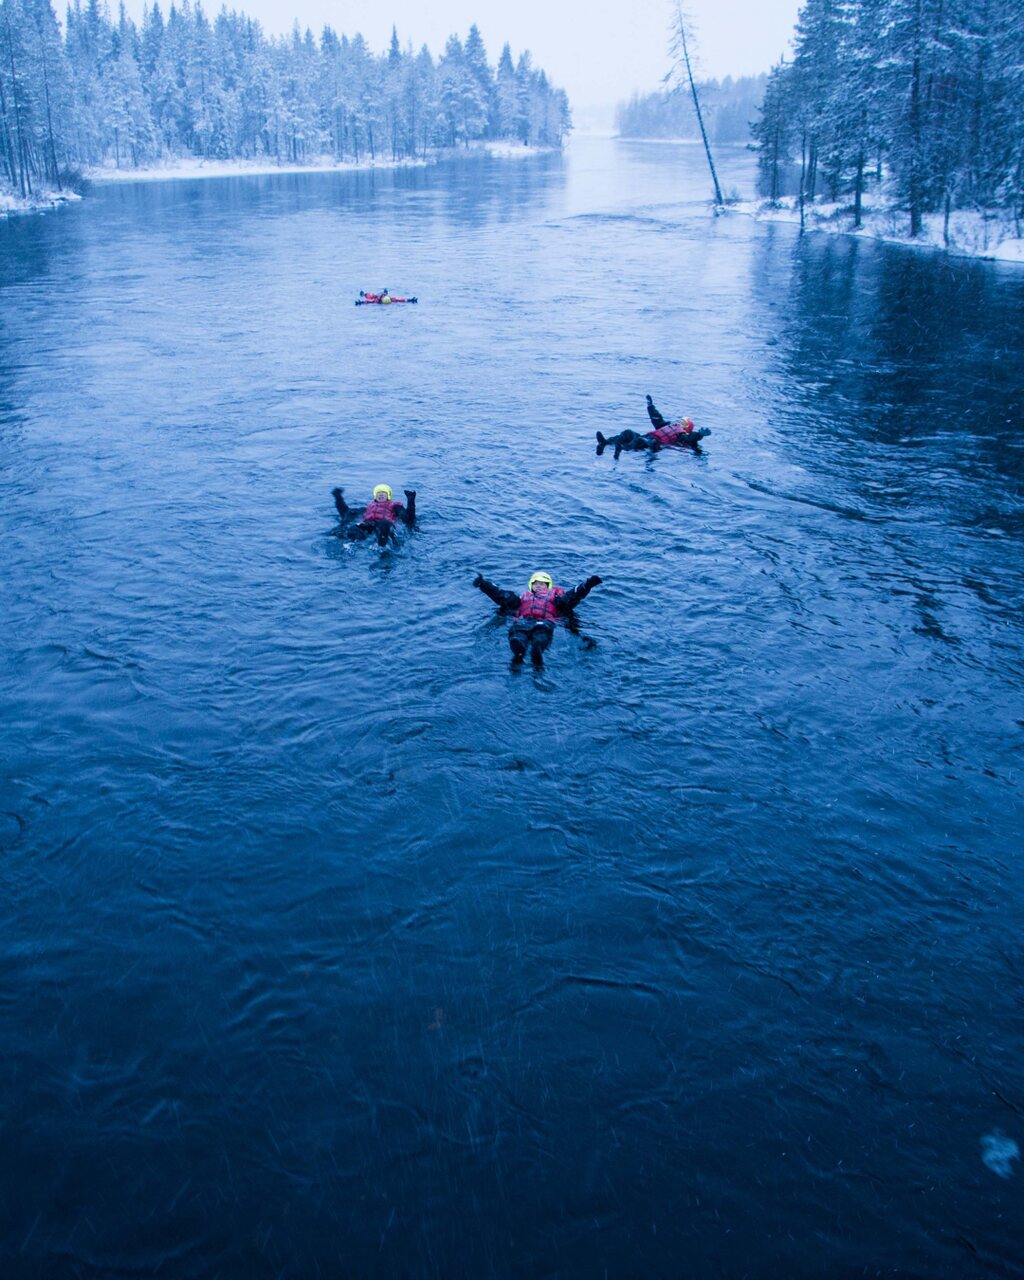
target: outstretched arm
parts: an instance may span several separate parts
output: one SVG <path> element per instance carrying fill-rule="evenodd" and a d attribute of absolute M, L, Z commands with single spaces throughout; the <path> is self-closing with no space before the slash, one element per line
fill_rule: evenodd
<path fill-rule="evenodd" d="M 484 578 L 478 572 L 472 584 L 479 589 L 501 608 L 516 608 L 519 604 L 519 597 L 513 592 L 502 589 Z"/>
<path fill-rule="evenodd" d="M 410 490 L 404 491 L 407 500 L 404 510 L 402 514 L 402 518 L 407 527 L 411 529 L 414 525 L 416 520 L 416 491 Z"/>
<path fill-rule="evenodd" d="M 557 599 L 556 606 L 559 613 L 569 613 L 589 594 L 592 589 L 604 581 L 598 576 L 592 575 L 582 583 L 573 588 Z"/>
<path fill-rule="evenodd" d="M 659 411 L 654 405 L 651 396 L 647 394 L 646 401 L 648 415 L 652 424 L 656 429 L 668 425 L 666 421 Z"/>
<path fill-rule="evenodd" d="M 338 514 L 343 520 L 352 517 L 355 513 L 353 509 L 348 507 L 344 500 L 343 491 L 339 486 L 331 490 Z"/>

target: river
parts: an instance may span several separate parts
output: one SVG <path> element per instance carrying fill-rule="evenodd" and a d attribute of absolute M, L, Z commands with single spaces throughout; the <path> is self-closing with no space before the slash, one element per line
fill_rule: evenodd
<path fill-rule="evenodd" d="M 416 170 L 109 185 L 55 214 L 0 223 L 0 1119 L 0 1254 L 7 1277 L 952 1277 L 1019 1275 L 1024 1114 L 1021 793 L 1024 651 L 1024 271 L 711 213 L 697 147 L 576 138 L 564 156 L 456 161 Z M 536 568 L 568 587 L 595 572 L 605 579 L 578 610 L 582 637 L 559 631 L 543 671 L 510 671 L 503 623 L 472 583 L 476 571 L 519 591 Z M 420 529 L 390 553 L 336 538 L 331 485 L 360 501 L 378 481 L 418 490 Z M 645 429 L 644 395 L 712 430 L 703 450 L 596 456 L 595 430 Z M 385 286 L 420 297 L 417 307 L 353 308 L 357 290 Z M 722 156 L 723 186 L 751 194 L 752 158 L 741 149 Z"/>

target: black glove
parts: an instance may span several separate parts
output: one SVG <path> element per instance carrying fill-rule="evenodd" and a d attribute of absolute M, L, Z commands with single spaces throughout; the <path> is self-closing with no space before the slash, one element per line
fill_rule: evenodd
<path fill-rule="evenodd" d="M 415 499 L 417 495 L 415 490 L 404 490 L 405 496 L 411 500 Z"/>
<path fill-rule="evenodd" d="M 585 585 L 588 589 L 591 589 L 602 583 L 603 579 L 597 575 L 592 575 L 586 580 Z"/>
<path fill-rule="evenodd" d="M 337 499 L 343 496 L 343 489 L 339 487 L 336 487 L 331 490 L 333 496 Z"/>
<path fill-rule="evenodd" d="M 650 405 L 654 403 L 650 394 L 646 394 L 646 402 Z"/>
<path fill-rule="evenodd" d="M 484 579 L 482 575 L 478 572 L 473 581 L 473 586 L 481 589 L 484 583 Z"/>
<path fill-rule="evenodd" d="M 413 303 L 418 303 L 418 298 L 414 296 L 410 298 L 410 302 Z"/>

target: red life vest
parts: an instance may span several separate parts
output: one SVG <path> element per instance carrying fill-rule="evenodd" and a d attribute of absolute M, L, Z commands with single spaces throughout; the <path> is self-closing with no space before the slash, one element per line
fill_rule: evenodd
<path fill-rule="evenodd" d="M 655 429 L 651 434 L 660 445 L 671 445 L 683 439 L 694 431 L 694 424 L 690 419 L 686 418 L 679 422 Z"/>
<path fill-rule="evenodd" d="M 383 498 L 375 499 L 365 509 L 360 520 L 364 522 L 376 522 L 383 521 L 393 525 L 397 518 L 397 513 L 402 504 Z"/>
<path fill-rule="evenodd" d="M 364 293 L 363 296 L 364 301 L 370 303 L 378 303 L 383 295 L 380 295 L 372 293 Z"/>
<path fill-rule="evenodd" d="M 560 597 L 565 595 L 564 589 L 557 587 L 524 593 L 520 598 L 519 608 L 515 616 L 540 621 L 555 621 L 559 616 L 555 602 Z"/>

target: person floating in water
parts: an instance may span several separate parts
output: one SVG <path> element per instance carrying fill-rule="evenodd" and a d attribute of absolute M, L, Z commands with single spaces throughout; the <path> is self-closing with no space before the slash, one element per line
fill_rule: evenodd
<path fill-rule="evenodd" d="M 513 615 L 508 635 L 513 665 L 521 665 L 528 650 L 534 667 L 543 666 L 543 654 L 553 638 L 555 622 L 560 619 L 571 620 L 572 610 L 603 580 L 595 575 L 568 591 L 554 585 L 551 576 L 543 572 L 536 572 L 530 577 L 528 591 L 521 596 L 512 591 L 502 589 L 477 574 L 473 584 L 492 600 L 503 612 Z"/>
<path fill-rule="evenodd" d="M 417 303 L 418 299 L 414 296 L 408 298 L 391 295 L 387 289 L 383 289 L 378 293 L 360 291 L 359 298 L 354 305 L 389 305 L 395 303 Z"/>
<path fill-rule="evenodd" d="M 341 487 L 337 487 L 332 490 L 336 508 L 342 523 L 340 533 L 356 541 L 375 536 L 379 546 L 383 547 L 395 540 L 396 524 L 400 519 L 410 530 L 414 526 L 416 518 L 416 491 L 405 489 L 406 505 L 393 500 L 392 490 L 386 483 L 374 486 L 372 502 L 360 512 L 346 504 Z"/>
<path fill-rule="evenodd" d="M 668 423 L 653 403 L 651 396 L 646 395 L 647 411 L 654 430 L 643 434 L 627 429 L 615 436 L 605 437 L 601 432 L 597 432 L 597 455 L 601 455 L 608 445 L 614 446 L 614 457 L 618 458 L 622 450 L 640 451 L 648 449 L 656 451 L 663 447 L 674 445 L 689 446 L 698 451 L 700 440 L 711 434 L 710 428 L 696 429 L 691 419 L 685 417 L 674 423 Z"/>

